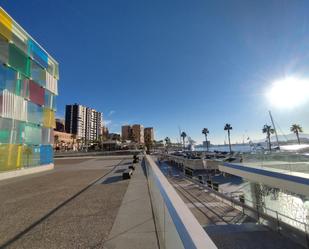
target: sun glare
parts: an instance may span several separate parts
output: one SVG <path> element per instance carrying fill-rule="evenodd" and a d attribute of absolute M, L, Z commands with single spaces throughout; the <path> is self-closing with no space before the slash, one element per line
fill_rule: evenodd
<path fill-rule="evenodd" d="M 309 80 L 300 79 L 296 78 L 289 77 L 275 82 L 271 86 L 271 88 L 267 90 L 267 97 L 272 105 L 279 108 L 288 108 L 288 109 L 296 107 L 306 103 L 309 99 Z"/>

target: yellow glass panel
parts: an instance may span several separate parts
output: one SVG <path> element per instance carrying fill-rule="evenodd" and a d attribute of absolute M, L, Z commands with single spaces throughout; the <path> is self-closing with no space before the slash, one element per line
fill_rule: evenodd
<path fill-rule="evenodd" d="M 8 144 L 4 145 L 0 145 L 0 171 L 4 171 L 15 170 L 19 168 L 20 168 L 20 155 L 19 151 L 21 151 L 20 147 L 22 147 L 20 145 Z"/>
<path fill-rule="evenodd" d="M 12 38 L 12 19 L 8 16 L 4 10 L 0 8 L 0 34 L 1 34 L 6 38 L 9 40 L 13 39 Z"/>
<path fill-rule="evenodd" d="M 55 112 L 53 110 L 46 108 L 44 108 L 43 115 L 43 126 L 49 128 L 55 128 Z"/>
<path fill-rule="evenodd" d="M 33 149 L 29 146 L 25 146 L 27 145 L 23 146 L 22 147 L 22 152 L 21 150 L 22 155 L 21 164 L 23 167 L 31 167 L 33 163 Z"/>
<path fill-rule="evenodd" d="M 21 167 L 21 163 L 22 149 L 22 145 L 18 145 L 17 158 L 17 167 L 20 168 Z"/>

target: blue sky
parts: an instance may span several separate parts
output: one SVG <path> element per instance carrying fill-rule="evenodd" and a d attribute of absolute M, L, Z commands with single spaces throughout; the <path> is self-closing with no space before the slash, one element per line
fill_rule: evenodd
<path fill-rule="evenodd" d="M 50 1 L 34 0 L 20 1 L 0 0 L 1 6 L 31 34 L 60 64 L 60 95 L 58 99 L 58 116 L 64 116 L 64 104 L 77 102 L 102 111 L 111 131 L 119 132 L 121 124 L 130 123 L 138 123 L 155 127 L 157 140 L 168 136 L 174 139 L 178 138 L 178 126 L 186 131 L 191 137 L 199 142 L 203 140 L 201 129 L 206 126 L 210 131 L 209 138 L 214 143 L 223 143 L 226 135 L 223 129 L 225 122 L 232 123 L 232 142 L 241 142 L 243 137 L 260 138 L 264 136 L 261 132 L 262 125 L 269 123 L 268 110 L 272 110 L 275 119 L 280 128 L 279 133 L 289 133 L 290 123 L 300 123 L 308 134 L 309 128 L 309 105 L 308 101 L 293 108 L 280 108 L 273 106 L 265 96 L 273 81 L 289 76 L 307 80 L 309 76 L 309 1 L 249 1 L 163 0 L 149 1 L 143 0 L 83 1 L 79 0 L 71 1 L 56 0 Z"/>

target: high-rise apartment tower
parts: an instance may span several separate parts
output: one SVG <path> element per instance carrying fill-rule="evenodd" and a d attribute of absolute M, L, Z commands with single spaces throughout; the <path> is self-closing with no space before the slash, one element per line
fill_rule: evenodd
<path fill-rule="evenodd" d="M 94 109 L 90 108 L 77 104 L 71 105 L 66 105 L 65 121 L 65 129 L 67 133 L 75 134 L 83 139 L 88 142 L 92 142 L 93 141 L 98 140 L 101 133 L 102 119 L 102 113 L 98 112 Z"/>

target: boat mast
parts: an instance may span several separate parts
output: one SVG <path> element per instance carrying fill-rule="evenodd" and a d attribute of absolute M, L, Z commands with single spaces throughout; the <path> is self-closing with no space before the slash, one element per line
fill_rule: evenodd
<path fill-rule="evenodd" d="M 275 126 L 271 112 L 270 110 L 269 112 L 270 118 L 274 129 L 277 142 L 277 145 L 280 151 L 279 139 L 278 138 L 277 131 L 275 127 Z"/>

